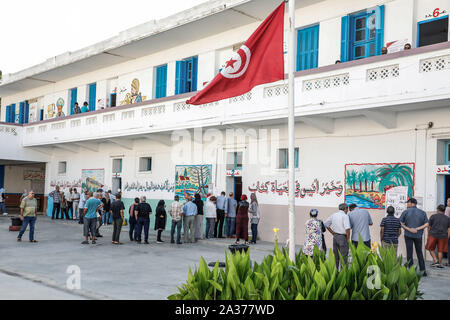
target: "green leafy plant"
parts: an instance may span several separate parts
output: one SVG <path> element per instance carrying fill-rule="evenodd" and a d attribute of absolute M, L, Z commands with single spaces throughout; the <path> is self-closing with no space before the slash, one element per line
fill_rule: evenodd
<path fill-rule="evenodd" d="M 360 241 L 357 247 L 350 243 L 350 248 L 353 260 L 350 265 L 344 263 L 341 255 L 342 270 L 337 270 L 333 251 L 329 251 L 328 257 L 316 247 L 312 258 L 299 251 L 293 262 L 289 257 L 288 253 L 285 249 L 280 250 L 276 243 L 273 254 L 266 256 L 260 264 L 256 263 L 251 267 L 249 252 L 232 254 L 225 253 L 226 268 L 220 270 L 218 261 L 211 271 L 202 257 L 199 266 L 194 273 L 189 269 L 187 283 L 178 288 L 179 292 L 168 297 L 171 300 L 327 300 L 414 300 L 420 298 L 421 294 L 418 290 L 418 285 L 422 274 L 416 272 L 414 267 L 409 268 L 402 264 L 402 257 L 397 257 L 393 248 L 387 249 L 379 248 L 379 253 L 375 250 L 370 250 Z"/>

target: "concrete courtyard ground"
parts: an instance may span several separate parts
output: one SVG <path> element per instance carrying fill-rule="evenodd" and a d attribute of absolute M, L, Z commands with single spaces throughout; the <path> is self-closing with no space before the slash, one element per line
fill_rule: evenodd
<path fill-rule="evenodd" d="M 151 299 L 162 300 L 177 291 L 177 287 L 186 281 L 189 266 L 193 270 L 203 256 L 207 262 L 224 261 L 224 251 L 232 241 L 225 239 L 202 240 L 195 244 L 175 245 L 168 243 L 168 234 L 164 238 L 165 244 L 156 244 L 156 233 L 151 228 L 150 245 L 131 243 L 128 238 L 128 228 L 124 227 L 121 238 L 124 246 L 115 246 L 111 244 L 112 226 L 103 226 L 100 231 L 104 236 L 94 245 L 82 245 L 82 226 L 73 221 L 53 221 L 46 217 L 39 216 L 36 228 L 36 239 L 40 242 L 33 244 L 28 242 L 28 231 L 23 237 L 23 243 L 16 242 L 17 232 L 9 232 L 8 228 L 11 223 L 10 217 L 0 217 L 0 299 L 59 299 L 64 300 L 77 299 L 130 299 L 134 300 Z M 421 281 L 420 288 L 424 293 L 424 299 L 450 299 L 450 268 L 440 270 L 432 269 L 428 266 L 429 276 Z M 68 266 L 78 266 L 81 271 L 81 290 L 69 290 L 65 285 L 70 274 L 66 273 Z M 272 252 L 273 244 L 261 242 L 250 248 L 252 261 L 260 262 L 267 254 Z"/>

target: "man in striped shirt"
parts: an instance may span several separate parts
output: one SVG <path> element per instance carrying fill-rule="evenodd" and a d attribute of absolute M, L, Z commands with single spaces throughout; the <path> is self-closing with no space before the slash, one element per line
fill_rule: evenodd
<path fill-rule="evenodd" d="M 61 197 L 60 190 L 59 192 L 60 188 L 59 186 L 56 186 L 54 191 L 51 192 L 50 191 L 49 196 L 53 198 L 53 202 L 52 219 L 53 221 L 55 218 L 55 212 L 56 214 L 56 219 L 59 219 L 60 207 Z M 60 218 L 63 219 L 63 217 Z"/>
<path fill-rule="evenodd" d="M 390 206 L 387 209 L 387 216 L 381 220 L 380 228 L 381 226 L 380 233 L 380 237 L 383 248 L 389 248 L 393 245 L 396 253 L 397 253 L 398 245 L 398 238 L 401 234 L 401 224 L 399 219 L 394 216 L 395 211 L 394 207 Z"/>
<path fill-rule="evenodd" d="M 171 243 L 175 243 L 174 237 L 175 229 L 177 229 L 177 244 L 182 244 L 181 241 L 182 216 L 183 212 L 183 206 L 179 201 L 179 197 L 177 194 L 174 199 L 174 202 L 170 205 L 169 209 L 169 213 L 172 219 L 171 236 Z"/>

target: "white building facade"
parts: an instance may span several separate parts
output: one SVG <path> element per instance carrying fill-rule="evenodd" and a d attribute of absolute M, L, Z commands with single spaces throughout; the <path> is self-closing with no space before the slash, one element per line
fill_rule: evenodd
<path fill-rule="evenodd" d="M 214 0 L 168 18 L 151 22 L 123 32 L 116 37 L 90 47 L 52 58 L 38 66 L 5 76 L 0 84 L 1 108 L 0 140 L 2 144 L 0 179 L 9 194 L 18 194 L 33 186 L 26 183 L 26 172 L 37 171 L 41 173 L 43 209 L 49 212 L 51 205 L 46 196 L 58 184 L 64 189 L 102 186 L 115 192 L 120 188 L 127 205 L 137 196 L 146 195 L 153 207 L 160 198 L 171 202 L 175 193 L 185 194 L 194 191 L 196 185 L 205 193 L 233 192 L 237 195 L 256 193 L 261 206 L 260 238 L 264 240 L 273 240 L 272 228 L 280 228 L 280 240 L 285 241 L 288 234 L 287 187 L 287 80 L 259 86 L 242 96 L 200 106 L 185 105 L 185 101 L 215 76 L 227 61 L 280 1 L 273 0 Z M 373 240 L 379 240 L 379 224 L 384 216 L 386 191 L 395 186 L 408 186 L 408 195 L 416 197 L 429 215 L 450 196 L 450 51 L 448 14 L 450 7 L 449 0 L 367 0 L 363 1 L 337 0 L 297 1 L 296 24 L 298 35 L 297 53 L 298 63 L 295 77 L 297 242 L 301 244 L 304 239 L 304 224 L 312 207 L 318 209 L 320 218 L 324 220 L 343 202 L 359 204 L 370 209 L 374 225 L 371 231 Z M 86 101 L 91 112 L 73 115 L 75 101 L 81 106 Z M 18 172 L 16 166 L 22 166 L 24 181 Z M 381 54 L 382 47 L 387 47 L 388 54 Z M 404 51 L 407 42 L 412 48 Z"/>

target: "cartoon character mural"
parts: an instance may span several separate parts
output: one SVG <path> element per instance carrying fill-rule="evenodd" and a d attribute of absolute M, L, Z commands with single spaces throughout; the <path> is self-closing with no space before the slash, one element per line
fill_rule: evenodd
<path fill-rule="evenodd" d="M 146 100 L 146 99 L 145 95 L 144 98 L 139 90 L 140 90 L 140 81 L 136 78 L 132 81 L 131 86 L 131 93 L 127 93 L 124 100 L 122 100 L 120 104 L 122 105 L 126 105 L 131 104 L 142 102 Z"/>
<path fill-rule="evenodd" d="M 49 104 L 47 108 L 47 116 L 49 119 L 54 117 L 56 114 L 55 104 Z"/>
<path fill-rule="evenodd" d="M 176 166 L 175 181 L 175 194 L 183 198 L 187 196 L 192 196 L 198 192 L 204 200 L 209 191 L 212 180 L 212 165 L 189 165 L 187 166 Z"/>
<path fill-rule="evenodd" d="M 57 110 L 58 110 L 56 114 L 56 117 L 64 117 L 65 115 L 63 111 L 64 103 L 65 105 L 64 99 L 60 98 L 57 101 Z"/>
<path fill-rule="evenodd" d="M 412 197 L 414 193 L 415 167 L 415 163 L 377 163 L 375 164 L 368 163 L 364 164 L 347 164 L 345 167 L 345 202 L 348 204 L 354 203 L 363 208 L 372 209 L 385 209 L 386 191 L 394 187 L 401 186 L 408 186 L 408 197 Z"/>

